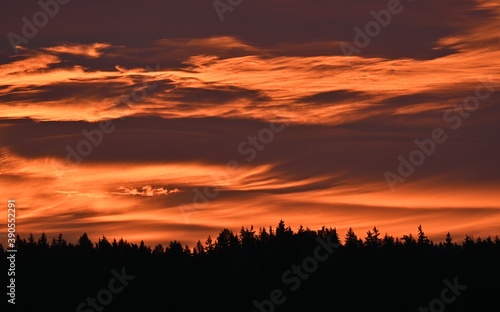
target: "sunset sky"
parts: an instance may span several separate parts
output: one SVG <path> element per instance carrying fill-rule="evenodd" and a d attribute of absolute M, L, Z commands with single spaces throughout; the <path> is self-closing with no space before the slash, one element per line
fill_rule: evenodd
<path fill-rule="evenodd" d="M 46 233 L 50 238 L 62 232 L 73 243 L 85 231 L 94 242 L 103 235 L 136 243 L 143 239 L 148 245 L 165 244 L 174 239 L 191 246 L 226 227 L 238 232 L 241 226 L 275 227 L 281 218 L 296 231 L 300 224 L 315 230 L 323 225 L 335 227 L 343 238 L 349 226 L 362 238 L 374 226 L 391 235 L 416 234 L 419 223 L 433 241 L 442 241 L 449 230 L 458 243 L 466 234 L 483 237 L 500 234 L 500 1 L 416 0 L 357 0 L 244 0 L 233 7 L 225 0 L 142 1 L 42 0 L 48 13 L 35 1 L 4 1 L 0 6 L 0 196 L 4 202 L 1 242 L 6 242 L 7 199 L 17 200 L 17 232 L 22 235 Z"/>

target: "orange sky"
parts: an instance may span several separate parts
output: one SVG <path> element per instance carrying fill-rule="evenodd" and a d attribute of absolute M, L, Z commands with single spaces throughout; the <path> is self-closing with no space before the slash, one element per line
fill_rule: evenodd
<path fill-rule="evenodd" d="M 276 226 L 281 218 L 296 231 L 300 224 L 315 229 L 324 225 L 338 228 L 342 237 L 349 226 L 361 237 L 374 226 L 396 237 L 415 232 L 420 223 L 429 237 L 439 242 L 449 230 L 457 241 L 467 234 L 482 237 L 500 234 L 499 124 L 500 58 L 499 45 L 500 5 L 494 1 L 404 3 L 404 8 L 359 55 L 343 56 L 340 43 L 354 44 L 355 28 L 373 19 L 369 12 L 385 9 L 387 1 L 361 1 L 355 4 L 297 1 L 295 5 L 264 6 L 262 1 L 241 5 L 221 22 L 209 3 L 188 9 L 185 4 L 175 4 L 164 17 L 146 15 L 164 5 L 157 0 L 134 10 L 128 0 L 124 2 L 124 12 L 135 10 L 137 29 L 131 32 L 127 22 L 98 16 L 87 30 L 70 23 L 95 7 L 76 4 L 67 4 L 33 40 L 13 51 L 6 34 L 13 32 L 21 34 L 21 16 L 31 16 L 38 8 L 12 5 L 0 54 L 0 197 L 17 200 L 17 228 L 20 234 L 45 232 L 51 237 L 61 232 L 73 242 L 85 231 L 94 241 L 101 235 L 154 245 L 176 239 L 190 246 L 225 227 L 238 231 L 241 226 Z M 388 171 L 398 175 L 399 155 L 406 159 L 418 147 L 413 141 L 430 139 L 435 128 L 442 128 L 448 140 L 435 144 L 435 151 L 392 191 L 383 175 Z M 471 97 L 479 98 L 477 109 L 464 109 L 463 102 Z M 68 148 L 79 154 L 80 162 L 68 161 Z M 112 12 L 113 4 L 96 4 L 104 12 Z M 0 237 L 5 245 L 6 230 Z"/>

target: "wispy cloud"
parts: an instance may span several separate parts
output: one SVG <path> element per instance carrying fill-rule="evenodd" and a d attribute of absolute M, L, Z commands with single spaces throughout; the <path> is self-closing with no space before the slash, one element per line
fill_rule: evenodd
<path fill-rule="evenodd" d="M 495 1 L 423 0 L 404 4 L 404 12 L 392 18 L 391 24 L 357 56 L 344 56 L 338 45 L 353 41 L 354 28 L 374 19 L 370 12 L 386 8 L 387 0 L 336 1 L 253 1 L 239 7 L 221 23 L 213 11 L 212 3 L 149 1 L 147 6 L 128 0 L 120 2 L 121 12 L 134 12 L 133 24 L 129 18 L 109 19 L 117 14 L 115 3 L 93 0 L 69 5 L 14 56 L 10 46 L 0 49 L 0 185 L 6 197 L 16 198 L 20 208 L 20 232 L 66 232 L 75 237 L 85 231 L 92 235 L 123 236 L 131 240 L 149 239 L 154 243 L 170 238 L 193 242 L 224 227 L 238 228 L 242 225 L 268 226 L 283 218 L 293 227 L 330 225 L 362 232 L 375 226 L 397 236 L 422 223 L 432 238 L 442 238 L 444 229 L 463 234 L 487 235 L 499 232 L 500 138 L 498 92 L 481 102 L 479 107 L 419 169 L 397 192 L 390 192 L 381 173 L 395 164 L 397 154 L 409 154 L 414 148 L 413 140 L 427 138 L 435 127 L 443 127 L 443 113 L 474 92 L 478 83 L 486 81 L 490 87 L 500 90 L 500 55 L 499 48 L 500 5 Z M 115 127 L 79 166 L 65 163 L 67 145 L 75 147 L 85 138 L 81 131 L 97 128 L 102 120 L 111 120 Z M 264 145 L 250 163 L 239 146 L 256 142 L 260 131 L 272 122 L 287 122 L 286 129 L 273 137 L 272 143 Z M 40 8 L 35 4 L 11 2 L 4 23 L 19 29 L 20 18 Z M 191 205 L 197 199 L 199 211 L 186 224 L 178 206 Z M 196 198 L 192 190 L 219 190 L 219 195 L 207 202 Z M 123 99 L 148 91 L 131 102 Z M 228 170 L 232 161 L 238 163 L 238 170 Z"/>
<path fill-rule="evenodd" d="M 143 186 L 142 188 L 124 187 L 123 186 L 118 188 L 121 192 L 113 192 L 112 194 L 124 195 L 128 195 L 149 196 L 147 197 L 154 196 L 167 195 L 172 193 L 176 193 L 181 192 L 176 188 L 169 190 L 167 188 L 161 187 L 154 187 L 150 185 L 146 185 L 148 186 Z"/>

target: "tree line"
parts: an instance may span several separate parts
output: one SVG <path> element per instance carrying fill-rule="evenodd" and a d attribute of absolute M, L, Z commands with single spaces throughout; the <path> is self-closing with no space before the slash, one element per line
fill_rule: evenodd
<path fill-rule="evenodd" d="M 467 288 L 453 302 L 446 304 L 446 311 L 500 311 L 500 265 L 500 240 L 498 236 L 475 239 L 468 235 L 455 241 L 449 232 L 440 242 L 434 242 L 428 238 L 421 225 L 417 227 L 416 235 L 409 234 L 398 237 L 383 234 L 376 226 L 360 237 L 350 228 L 341 236 L 335 228 L 324 226 L 316 231 L 302 225 L 295 232 L 281 220 L 275 227 L 263 228 L 243 227 L 236 233 L 227 228 L 223 229 L 214 237 L 208 236 L 204 242 L 199 241 L 192 247 L 175 240 L 163 245 L 147 246 L 143 240 L 139 244 L 131 243 L 124 239 L 109 239 L 103 236 L 93 242 L 85 232 L 75 243 L 67 241 L 62 234 L 50 239 L 43 233 L 39 236 L 17 237 L 16 270 L 16 304 L 20 310 L 55 311 L 75 311 L 79 303 L 107 288 L 116 271 L 126 270 L 127 274 L 135 277 L 120 294 L 116 294 L 105 309 L 83 310 L 79 312 L 127 311 L 131 309 L 156 311 L 159 300 L 167 311 L 195 311 L 202 310 L 264 312 L 297 311 L 360 311 L 373 310 L 396 311 L 423 311 L 438 300 L 447 284 L 442 281 L 455 281 Z M 310 262 L 320 245 L 319 240 L 340 244 L 325 261 Z M 270 305 L 273 291 L 283 293 L 280 304 Z M 2 256 L 0 261 L 7 266 L 6 257 Z M 295 281 L 292 288 L 286 281 Z"/>
<path fill-rule="evenodd" d="M 93 243 L 85 232 L 74 244 L 67 241 L 61 233 L 50 241 L 44 231 L 38 239 L 31 233 L 26 238 L 22 238 L 18 235 L 16 241 L 17 248 L 23 251 L 50 251 L 79 250 L 85 252 L 102 252 L 117 251 L 144 254 L 161 254 L 172 255 L 201 256 L 209 254 L 215 254 L 231 250 L 261 247 L 276 243 L 300 244 L 300 241 L 306 238 L 313 239 L 317 237 L 325 238 L 330 235 L 332 240 L 345 248 L 376 248 L 399 247 L 409 248 L 416 247 L 459 248 L 469 248 L 475 246 L 485 246 L 500 245 L 500 239 L 497 234 L 493 239 L 490 235 L 483 240 L 480 236 L 476 239 L 468 235 L 458 243 L 454 242 L 449 231 L 446 235 L 443 242 L 435 243 L 426 236 L 421 225 L 417 227 L 418 232 L 416 236 L 410 233 L 396 238 L 386 233 L 383 237 L 375 225 L 372 230 L 367 231 L 364 239 L 357 236 L 351 227 L 342 239 L 335 228 L 323 226 L 320 230 L 312 230 L 301 225 L 296 233 L 281 219 L 276 228 L 259 228 L 258 232 L 252 227 L 242 227 L 237 235 L 231 230 L 225 228 L 219 232 L 218 236 L 214 239 L 209 235 L 204 244 L 199 240 L 192 248 L 175 240 L 164 246 L 160 243 L 153 247 L 146 245 L 143 240 L 138 244 L 130 243 L 122 238 L 117 241 L 115 237 L 111 243 L 106 236 L 99 237 L 97 242 Z M 4 247 L 0 243 L 0 251 L 4 252 Z"/>

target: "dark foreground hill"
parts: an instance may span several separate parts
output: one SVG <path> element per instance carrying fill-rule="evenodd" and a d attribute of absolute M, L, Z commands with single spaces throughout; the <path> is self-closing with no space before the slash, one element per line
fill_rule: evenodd
<path fill-rule="evenodd" d="M 345 236 L 340 238 L 335 229 L 324 227 L 317 231 L 301 228 L 295 233 L 281 221 L 276 228 L 254 230 L 243 227 L 238 235 L 224 228 L 214 240 L 209 237 L 205 243 L 198 242 L 192 249 L 175 241 L 165 248 L 160 245 L 151 248 L 143 243 L 136 245 L 123 240 L 110 242 L 104 237 L 94 244 L 85 233 L 75 245 L 69 243 L 60 235 L 49 242 L 44 234 L 38 239 L 17 237 L 15 305 L 9 304 L 2 311 L 98 312 L 119 311 L 259 311 L 263 312 L 304 311 L 500 311 L 500 238 L 474 239 L 468 236 L 457 245 L 448 234 L 445 242 L 437 244 L 429 241 L 420 227 L 418 236 L 405 235 L 401 238 L 382 237 L 376 228 L 368 232 L 362 241 L 351 229 Z M 2 267 L 7 271 L 10 253 L 1 250 Z M 4 295 L 4 303 L 10 296 Z"/>

